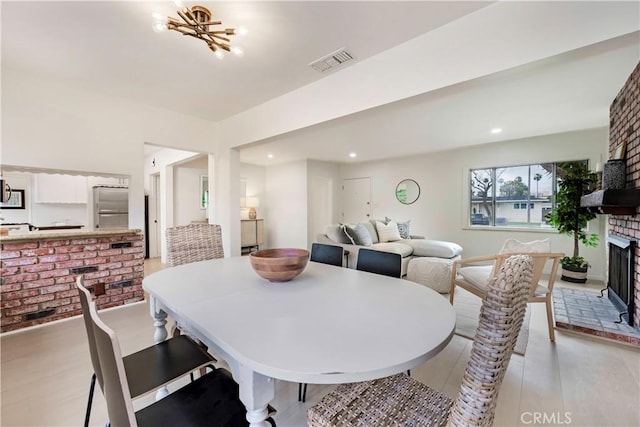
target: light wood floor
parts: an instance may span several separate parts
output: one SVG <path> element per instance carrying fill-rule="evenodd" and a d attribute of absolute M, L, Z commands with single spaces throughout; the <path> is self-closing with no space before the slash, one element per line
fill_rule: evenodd
<path fill-rule="evenodd" d="M 513 356 L 500 393 L 495 426 L 544 425 L 599 426 L 640 426 L 640 353 L 637 348 L 604 342 L 556 330 L 556 344 L 548 340 L 544 304 L 532 304 L 529 342 L 525 356 Z M 92 373 L 83 325 L 80 317 L 0 336 L 1 368 L 1 426 L 82 426 L 90 377 Z M 457 393 L 471 347 L 471 340 L 455 336 L 450 344 L 436 357 L 411 372 L 414 377 L 451 396 Z M 153 343 L 153 326 L 146 302 L 102 312 L 103 319 L 118 332 L 123 353 L 127 354 Z M 301 427 L 305 425 L 305 410 L 333 387 L 329 386 L 309 385 L 306 404 L 297 402 L 297 383 L 278 382 L 274 406 L 279 410 L 276 419 L 279 427 Z M 91 424 L 104 427 L 107 416 L 103 398 L 98 388 L 95 396 Z M 146 264 L 147 273 L 163 267 L 156 262 Z M 151 395 L 136 402 L 136 407 L 143 406 L 153 400 Z"/>

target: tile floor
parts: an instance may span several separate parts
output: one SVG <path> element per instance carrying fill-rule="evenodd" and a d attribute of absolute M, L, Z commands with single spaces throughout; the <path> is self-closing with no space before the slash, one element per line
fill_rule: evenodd
<path fill-rule="evenodd" d="M 556 327 L 633 344 L 640 345 L 640 331 L 624 322 L 620 323 L 615 323 L 619 318 L 618 311 L 607 297 L 607 291 L 604 292 L 604 296 L 600 297 L 601 293 L 592 289 L 579 289 L 559 286 L 554 289 L 553 299 Z"/>

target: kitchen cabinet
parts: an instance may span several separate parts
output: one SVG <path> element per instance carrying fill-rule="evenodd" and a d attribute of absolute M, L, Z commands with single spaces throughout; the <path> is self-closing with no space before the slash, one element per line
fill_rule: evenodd
<path fill-rule="evenodd" d="M 263 243 L 264 224 L 262 219 L 250 219 L 246 220 L 241 220 L 241 243 L 242 253 L 247 253 L 258 249 L 259 245 Z"/>
<path fill-rule="evenodd" d="M 50 203 L 73 204 L 86 204 L 88 201 L 87 193 L 88 195 L 87 177 L 81 176 L 54 174 L 34 174 L 34 199 L 35 203 Z"/>

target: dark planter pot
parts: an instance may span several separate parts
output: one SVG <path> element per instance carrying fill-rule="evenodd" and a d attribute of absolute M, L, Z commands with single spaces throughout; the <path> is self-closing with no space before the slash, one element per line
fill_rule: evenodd
<path fill-rule="evenodd" d="M 561 280 L 574 283 L 586 283 L 587 279 L 587 273 L 588 267 L 582 267 L 566 266 L 562 265 L 562 273 Z"/>

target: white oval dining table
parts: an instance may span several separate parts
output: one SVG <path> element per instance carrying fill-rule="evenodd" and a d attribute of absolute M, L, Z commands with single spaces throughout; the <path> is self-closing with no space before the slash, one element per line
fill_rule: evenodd
<path fill-rule="evenodd" d="M 332 384 L 377 379 L 414 368 L 434 356 L 446 346 L 451 339 L 455 328 L 455 313 L 448 300 L 429 288 L 410 281 L 308 261 L 305 271 L 291 281 L 282 283 L 271 283 L 258 276 L 251 268 L 249 257 L 231 257 L 182 265 L 153 273 L 144 279 L 143 287 L 150 297 L 151 314 L 154 319 L 156 343 L 167 338 L 166 317 L 170 316 L 227 362 L 239 387 L 240 397 L 247 410 L 247 419 L 251 426 L 266 427 L 267 405 L 275 396 L 275 379 L 301 383 Z"/>

